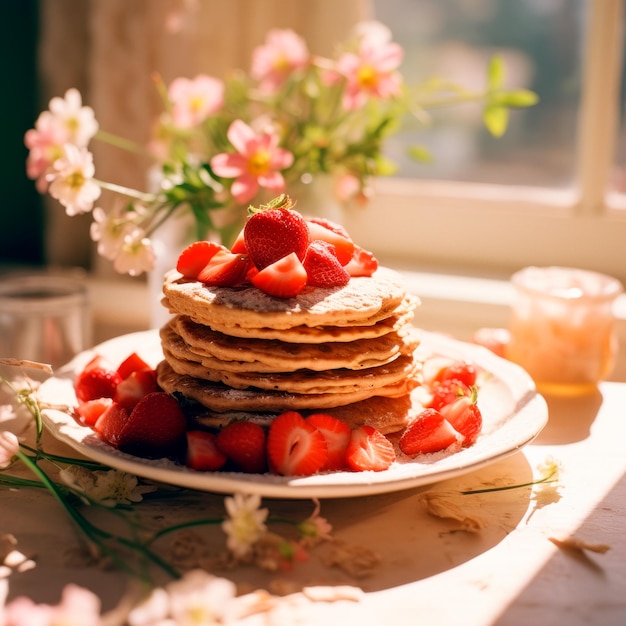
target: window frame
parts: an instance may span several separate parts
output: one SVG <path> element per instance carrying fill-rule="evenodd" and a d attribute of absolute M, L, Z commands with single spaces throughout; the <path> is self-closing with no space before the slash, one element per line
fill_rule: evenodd
<path fill-rule="evenodd" d="M 607 183 L 613 166 L 619 126 L 619 99 L 623 51 L 624 0 L 590 0 L 583 55 L 581 100 L 577 131 L 575 181 L 572 189 L 566 191 L 538 188 L 390 178 L 376 180 L 373 197 L 367 210 L 353 209 L 346 214 L 346 225 L 356 240 L 375 251 L 382 259 L 413 269 L 433 268 L 460 273 L 478 273 L 501 276 L 526 265 L 564 265 L 582 267 L 614 275 L 626 284 L 626 197 L 608 192 Z"/>

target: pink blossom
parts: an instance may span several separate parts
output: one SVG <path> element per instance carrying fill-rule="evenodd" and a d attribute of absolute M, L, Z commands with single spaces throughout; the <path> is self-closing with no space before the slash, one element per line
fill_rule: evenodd
<path fill-rule="evenodd" d="M 92 154 L 83 148 L 68 143 L 63 146 L 63 156 L 57 159 L 53 164 L 52 171 L 46 176 L 50 183 L 50 195 L 56 199 L 65 207 L 67 215 L 71 216 L 91 211 L 95 200 L 100 196 L 101 190 L 98 184 L 93 179 L 95 171 Z"/>
<path fill-rule="evenodd" d="M 19 449 L 19 442 L 17 436 L 13 433 L 9 431 L 0 431 L 0 469 L 8 467 L 12 461 L 13 458 Z"/>
<path fill-rule="evenodd" d="M 81 147 L 86 147 L 91 139 L 98 132 L 98 126 L 93 109 L 86 106 L 82 106 L 82 99 L 79 91 L 73 88 L 67 90 L 63 98 L 57 97 L 53 97 L 49 103 L 49 109 L 51 114 L 65 127 L 67 134 L 67 141 Z"/>
<path fill-rule="evenodd" d="M 309 59 L 309 54 L 305 41 L 292 30 L 284 30 L 274 29 L 269 32 L 263 45 L 257 47 L 253 52 L 251 73 L 252 77 L 259 81 L 261 90 L 274 94 L 291 72 L 306 66 Z"/>
<path fill-rule="evenodd" d="M 402 79 L 397 71 L 403 57 L 403 50 L 398 44 L 373 36 L 362 38 L 359 46 L 358 53 L 346 52 L 338 60 L 337 69 L 347 80 L 343 103 L 346 110 L 354 110 L 365 104 L 370 97 L 387 99 L 400 93 Z"/>
<path fill-rule="evenodd" d="M 252 128 L 241 120 L 235 120 L 230 126 L 226 136 L 238 152 L 234 154 L 228 153 L 218 154 L 211 159 L 211 166 L 217 175 L 226 178 L 235 178 L 231 188 L 232 195 L 238 203 L 244 204 L 252 199 L 260 187 L 279 193 L 284 190 L 285 182 L 280 170 L 287 168 L 292 164 L 294 158 L 292 153 L 278 146 L 279 136 L 275 133 L 265 132 L 255 133 Z"/>
<path fill-rule="evenodd" d="M 168 90 L 168 96 L 173 106 L 172 113 L 173 123 L 180 128 L 191 128 L 199 125 L 211 115 L 219 110 L 223 103 L 224 86 L 222 81 L 206 75 L 199 75 L 193 79 L 177 78 L 171 83 Z"/>
<path fill-rule="evenodd" d="M 27 176 L 36 181 L 36 187 L 41 194 L 46 192 L 48 184 L 46 176 L 54 161 L 62 156 L 63 146 L 67 139 L 67 130 L 59 120 L 48 111 L 44 111 L 39 115 L 34 128 L 29 130 L 25 133 L 24 142 L 30 152 L 27 159 Z"/>

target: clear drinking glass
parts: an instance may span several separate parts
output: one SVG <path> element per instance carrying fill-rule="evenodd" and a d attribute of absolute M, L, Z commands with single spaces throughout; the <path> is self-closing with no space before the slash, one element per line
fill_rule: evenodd
<path fill-rule="evenodd" d="M 77 354 L 89 347 L 91 340 L 91 320 L 88 293 L 83 281 L 74 278 L 43 274 L 18 274 L 7 277 L 0 277 L 0 357 L 34 361 L 49 364 L 54 368 L 61 366 Z"/>
<path fill-rule="evenodd" d="M 527 267 L 514 274 L 511 279 L 515 290 L 510 322 L 510 342 L 507 348 L 507 357 L 520 365 L 531 375 L 539 390 L 546 393 L 567 394 L 585 393 L 596 389 L 598 383 L 610 374 L 616 357 L 617 341 L 614 333 L 615 317 L 613 309 L 614 301 L 623 289 L 621 283 L 614 278 L 598 273 L 575 268 L 557 267 Z"/>

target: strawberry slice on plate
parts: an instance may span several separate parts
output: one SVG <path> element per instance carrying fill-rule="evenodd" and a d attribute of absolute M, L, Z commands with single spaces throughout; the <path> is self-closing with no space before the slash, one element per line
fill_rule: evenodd
<path fill-rule="evenodd" d="M 299 294 L 306 285 L 308 276 L 305 269 L 295 253 L 292 253 L 267 266 L 251 277 L 252 284 L 269 295 L 281 298 L 286 298 L 293 297 Z"/>
<path fill-rule="evenodd" d="M 419 454 L 427 454 L 441 451 L 458 442 L 462 438 L 459 434 L 440 412 L 434 409 L 425 409 L 408 425 L 400 438 L 398 444 L 402 452 L 410 456 L 415 456 Z"/>
<path fill-rule="evenodd" d="M 216 435 L 210 432 L 197 430 L 192 430 L 186 432 L 186 465 L 194 470 L 203 471 L 216 471 L 222 468 L 227 462 L 227 457 L 218 447 L 216 443 Z"/>
<path fill-rule="evenodd" d="M 125 407 L 132 408 L 137 404 L 140 399 L 149 394 L 161 390 L 158 385 L 156 375 L 156 371 L 152 369 L 142 369 L 131 372 L 128 376 L 117 385 L 113 398 L 115 402 Z"/>
<path fill-rule="evenodd" d="M 132 352 L 121 362 L 117 369 L 122 379 L 126 378 L 133 372 L 139 370 L 146 370 L 151 369 L 149 364 L 136 352 Z"/>
<path fill-rule="evenodd" d="M 74 390 L 79 403 L 85 402 L 104 397 L 113 397 L 118 384 L 120 383 L 122 379 L 115 367 L 100 355 L 96 355 L 90 360 L 82 371 L 77 376 L 74 383 Z"/>
<path fill-rule="evenodd" d="M 319 430 L 305 420 L 302 415 L 294 411 L 290 411 L 277 416 L 271 423 L 268 434 L 267 443 L 268 458 L 270 467 L 274 473 L 286 476 L 307 476 L 312 475 L 321 470 L 328 460 L 328 452 L 325 438 Z"/>
<path fill-rule="evenodd" d="M 463 435 L 462 447 L 469 447 L 475 443 L 482 429 L 482 414 L 476 403 L 477 399 L 477 394 L 474 387 L 473 392 L 471 396 L 463 396 L 441 407 L 440 412 L 456 431 Z"/>
<path fill-rule="evenodd" d="M 139 456 L 162 456 L 172 452 L 185 436 L 187 422 L 182 408 L 174 398 L 165 392 L 158 391 L 146 395 L 135 405 L 119 433 L 118 447 L 123 450 Z"/>
<path fill-rule="evenodd" d="M 219 449 L 242 471 L 248 473 L 264 473 L 267 468 L 266 433 L 262 426 L 256 423 L 243 421 L 236 421 L 225 426 L 219 431 L 216 442 Z"/>
<path fill-rule="evenodd" d="M 379 431 L 375 428 L 369 425 L 362 425 L 352 431 L 349 443 L 346 452 L 346 461 L 349 468 L 356 471 L 383 471 L 389 468 L 396 459 L 395 451 L 391 442 Z"/>
<path fill-rule="evenodd" d="M 308 416 L 305 420 L 322 433 L 326 442 L 328 453 L 328 459 L 321 470 L 341 470 L 346 468 L 346 453 L 351 435 L 351 429 L 348 424 L 331 415 L 322 413 L 316 413 Z"/>

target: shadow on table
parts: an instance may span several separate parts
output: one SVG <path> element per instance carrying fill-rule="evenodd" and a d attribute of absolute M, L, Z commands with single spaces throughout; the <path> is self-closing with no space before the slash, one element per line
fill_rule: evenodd
<path fill-rule="evenodd" d="M 491 549 L 504 539 L 522 520 L 531 506 L 529 488 L 461 496 L 460 491 L 481 489 L 498 485 L 523 483 L 532 480 L 532 471 L 524 455 L 516 454 L 507 459 L 466 475 L 428 487 L 374 496 L 322 501 L 321 514 L 333 524 L 333 537 L 345 548 L 346 560 L 352 558 L 356 576 L 350 575 L 339 566 L 328 566 L 327 559 L 333 556 L 334 547 L 330 543 L 317 546 L 307 564 L 299 565 L 286 575 L 291 583 L 334 585 L 356 585 L 367 591 L 377 591 L 417 581 L 453 568 Z M 422 500 L 425 491 L 439 493 L 457 506 L 466 514 L 480 517 L 486 525 L 478 532 L 467 532 L 459 521 L 435 517 L 428 512 Z M 273 514 L 293 516 L 296 509 L 310 510 L 311 503 L 276 501 L 266 502 Z M 238 572 L 236 578 L 254 586 L 268 587 L 272 577 L 262 571 Z M 370 568 L 372 552 L 380 556 L 380 562 L 372 568 L 370 575 L 359 577 L 358 572 L 365 574 Z"/>
<path fill-rule="evenodd" d="M 591 427 L 603 402 L 602 394 L 599 390 L 588 394 L 575 396 L 544 396 L 548 406 L 549 419 L 546 426 L 534 442 L 537 445 L 560 445 L 584 440 L 589 436 Z"/>

